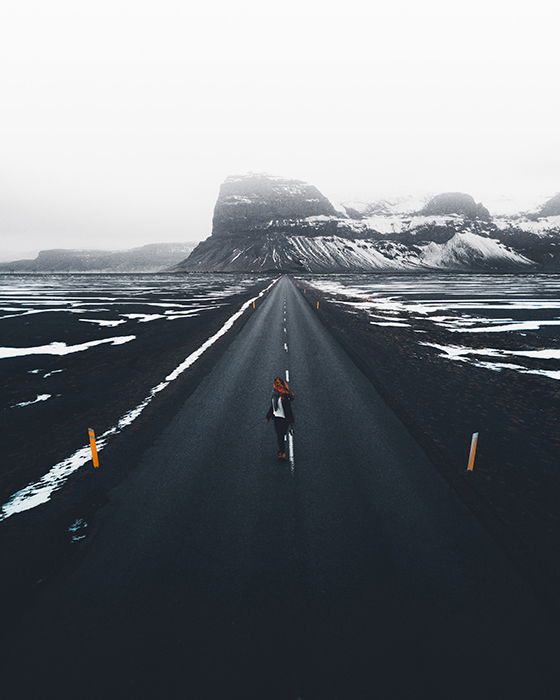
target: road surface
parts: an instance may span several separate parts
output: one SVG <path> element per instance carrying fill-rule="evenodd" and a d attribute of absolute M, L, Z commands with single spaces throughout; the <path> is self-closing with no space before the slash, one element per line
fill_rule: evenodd
<path fill-rule="evenodd" d="M 203 380 L 92 522 L 82 556 L 39 594 L 13 632 L 2 684 L 17 698 L 242 698 L 310 700 L 373 698 L 535 698 L 560 697 L 548 665 L 555 652 L 547 614 L 490 537 L 438 473 L 404 427 L 324 327 L 315 312 L 288 278 L 282 278 L 258 308 L 208 376 Z M 273 426 L 264 423 L 274 376 L 287 374 L 295 393 L 296 429 L 288 463 L 278 463 Z"/>

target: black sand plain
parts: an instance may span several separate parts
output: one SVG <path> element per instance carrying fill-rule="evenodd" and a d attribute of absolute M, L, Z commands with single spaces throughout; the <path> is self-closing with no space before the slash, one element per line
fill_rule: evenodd
<path fill-rule="evenodd" d="M 436 466 L 485 525 L 500 541 L 512 558 L 531 580 L 536 589 L 558 608 L 560 604 L 560 470 L 560 382 L 546 377 L 505 370 L 494 371 L 443 358 L 439 351 L 420 343 L 526 350 L 542 347 L 544 337 L 548 348 L 560 348 L 559 332 L 551 327 L 519 334 L 449 332 L 431 321 L 403 312 L 394 318 L 410 324 L 409 328 L 372 325 L 369 313 L 336 302 L 349 300 L 348 296 L 330 295 L 313 287 L 313 279 L 296 281 L 310 305 L 320 302 L 319 314 L 330 331 L 401 419 Z M 528 368 L 558 370 L 559 361 L 528 358 L 521 360 L 516 356 L 515 362 Z M 480 432 L 474 472 L 466 472 L 471 436 L 475 432 Z M 518 320 L 528 319 L 524 310 Z"/>
<path fill-rule="evenodd" d="M 249 309 L 230 332 L 146 408 L 141 416 L 102 452 L 102 469 L 81 468 L 48 504 L 1 523 L 0 543 L 6 574 L 2 577 L 5 631 L 51 591 L 72 591 L 76 615 L 94 615 L 96 608 L 80 608 L 80 594 L 72 585 L 73 577 L 89 570 L 92 601 L 106 584 L 128 607 L 121 621 L 115 602 L 109 601 L 110 620 L 83 643 L 83 648 L 110 656 L 120 683 L 152 698 L 158 683 L 164 688 L 183 676 L 186 684 L 201 674 L 211 682 L 206 692 L 197 685 L 198 697 L 228 697 L 226 683 L 249 679 L 261 687 L 261 695 L 231 691 L 229 697 L 296 697 L 289 688 L 303 688 L 302 698 L 370 698 L 378 687 L 388 697 L 400 697 L 395 689 L 406 688 L 408 697 L 496 697 L 512 649 L 496 649 L 497 667 L 484 654 L 494 639 L 469 620 L 480 602 L 491 631 L 503 614 L 502 643 L 511 629 L 510 645 L 542 624 L 535 656 L 544 645 L 548 669 L 554 623 L 558 528 L 554 520 L 556 442 L 544 442 L 548 431 L 555 428 L 556 382 L 537 377 L 492 372 L 444 360 L 433 349 L 420 345 L 411 328 L 372 327 L 366 314 L 338 306 L 335 298 L 299 285 L 299 300 L 290 296 L 292 368 L 312 381 L 300 400 L 316 432 L 296 431 L 296 481 L 277 473 L 271 445 L 271 465 L 261 464 L 255 451 L 243 466 L 243 443 L 223 445 L 224 423 L 212 424 L 212 413 L 228 415 L 228 405 L 261 407 L 254 395 L 245 401 L 243 393 L 253 380 L 246 369 L 258 354 L 258 334 L 284 362 L 279 304 L 265 306 L 264 319 L 279 319 L 270 327 Z M 355 410 L 333 424 L 331 445 L 319 418 L 337 397 L 337 366 L 359 386 L 359 404 L 375 399 L 381 417 L 370 437 L 366 418 L 361 424 Z M 423 540 L 421 548 L 392 552 L 383 537 L 382 512 L 413 541 L 422 540 L 424 523 L 446 524 L 439 516 L 453 501 L 430 465 L 434 464 L 475 517 L 447 513 L 449 529 L 432 532 L 439 547 Z M 384 449 L 407 450 L 392 440 L 400 420 L 427 456 L 400 466 L 392 473 L 374 468 L 378 456 L 368 446 L 386 442 Z M 128 542 L 159 594 L 150 599 L 150 590 L 139 584 L 132 597 L 112 581 L 120 547 Z M 182 455 L 156 441 L 171 430 L 179 442 L 191 426 L 178 420 L 181 415 L 196 421 L 199 406 L 205 417 L 204 439 L 189 446 L 205 458 L 193 470 L 183 469 Z M 211 335 L 254 289 L 228 308 L 220 308 L 189 347 L 184 337 L 167 364 L 152 367 L 149 388 Z M 473 570 L 454 570 L 440 545 L 450 539 L 459 549 L 447 552 L 454 562 L 464 547 L 455 535 L 469 542 L 468 522 L 477 530 L 467 558 Z M 426 588 L 403 570 L 404 599 L 391 586 L 395 563 L 412 556 Z M 153 485 L 161 522 L 149 515 L 155 506 L 149 492 L 134 501 L 133 519 L 127 520 L 127 483 L 137 489 L 143 481 Z M 517 675 L 540 686 L 536 697 L 552 697 L 544 679 L 524 672 L 523 663 L 505 683 L 511 692 Z M 158 473 L 173 464 L 179 481 L 191 486 L 170 497 L 170 485 L 159 484 Z M 388 486 L 393 480 L 397 492 L 413 488 L 425 498 L 398 503 L 403 513 L 394 512 Z M 465 474 L 470 434 L 476 429 L 482 434 L 475 473 Z M 141 549 L 148 540 L 169 568 L 152 570 Z M 147 375 L 163 339 L 160 332 L 146 348 L 142 376 Z M 143 643 L 147 633 L 164 655 L 139 668 L 138 657 L 150 662 Z M 514 611 L 522 580 L 534 591 L 533 603 Z M 426 320 L 426 341 L 448 343 L 448 335 Z M 75 542 L 68 527 L 79 518 L 89 523 L 85 539 Z M 471 636 L 447 644 L 457 615 Z M 93 567 L 90 553 L 104 542 L 100 556 L 109 558 L 115 568 Z M 88 694 L 107 677 L 88 663 Z M 259 386 L 270 373 L 270 358 L 259 358 Z M 508 569 L 502 553 L 504 549 L 518 572 L 504 589 Z M 71 658 L 80 658 L 80 647 L 61 632 Z M 237 346 L 231 386 L 227 350 L 238 339 Z M 273 438 L 256 432 L 250 440 L 264 448 Z M 115 395 L 122 385 L 123 367 L 112 376 Z M 61 620 L 72 628 L 72 609 L 61 609 Z M 338 388 L 351 407 L 352 385 Z M 179 562 L 172 559 L 177 546 L 190 554 Z M 236 456 L 234 470 L 225 457 L 213 461 L 212 454 Z M 493 439 L 507 419 L 512 423 L 503 437 Z M 159 548 L 157 526 L 170 531 Z M 293 312 L 307 302 L 314 316 Z M 227 583 L 231 578 L 245 582 L 241 592 Z M 248 519 L 256 522 L 250 538 L 243 528 Z M 393 409 L 391 422 L 382 417 L 385 404 Z M 105 634 L 114 627 L 120 635 L 126 621 L 125 638 Z M 322 398 L 315 416 L 313 387 Z M 66 678 L 78 680 L 79 668 L 71 667 Z M 149 693 L 140 683 L 145 676 L 154 684 Z M 223 532 L 229 519 L 242 529 Z M 338 433 L 354 437 L 346 445 L 337 440 Z M 328 350 L 328 377 L 320 367 Z M 129 410 L 132 402 L 121 402 L 114 411 Z M 485 580 L 486 571 L 501 573 L 496 580 Z M 247 419 L 237 410 L 232 425 Z M 432 595 L 438 588 L 446 591 L 441 601 Z M 215 386 L 210 398 L 203 393 L 208 384 Z M 550 609 L 552 625 L 540 619 Z M 56 610 L 45 610 L 46 618 L 57 618 Z M 139 617 L 136 596 L 145 604 Z M 527 685 L 521 687 L 518 697 L 527 697 Z M 43 629 L 46 640 L 58 631 Z M 292 539 L 304 545 L 292 552 Z M 421 506 L 431 501 L 433 514 Z M 245 554 L 252 568 L 243 569 Z M 196 578 L 207 569 L 213 576 Z M 119 521 L 122 530 L 107 527 Z"/>
<path fill-rule="evenodd" d="M 13 606 L 4 629 L 8 643 L 3 689 L 16 689 L 20 697 L 166 697 L 340 700 L 379 697 L 386 699 L 557 698 L 559 685 L 554 641 L 557 629 L 548 607 L 503 552 L 503 548 L 437 469 L 400 419 L 330 332 L 324 297 L 319 311 L 288 279 L 282 279 L 228 338 L 227 351 L 213 356 L 211 369 L 195 383 L 183 383 L 158 406 L 154 404 L 103 452 L 103 470 L 81 469 L 48 506 L 8 519 L 6 527 L 14 526 L 37 579 L 2 598 Z M 273 429 L 263 423 L 274 373 L 288 370 L 296 395 L 295 465 L 276 460 Z M 84 539 L 74 542 L 67 524 L 79 516 L 88 522 Z"/>

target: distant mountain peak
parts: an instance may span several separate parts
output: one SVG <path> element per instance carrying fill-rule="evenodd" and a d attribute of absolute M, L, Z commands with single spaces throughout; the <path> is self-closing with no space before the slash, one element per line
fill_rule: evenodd
<path fill-rule="evenodd" d="M 543 217 L 556 216 L 560 216 L 560 193 L 558 193 L 549 199 L 540 207 L 539 212 L 539 216 Z"/>
<path fill-rule="evenodd" d="M 471 195 L 458 192 L 449 192 L 435 195 L 423 208 L 420 213 L 424 215 L 460 215 L 470 219 L 475 219 L 490 220 L 490 212 L 480 203 L 476 203 L 474 199 Z"/>

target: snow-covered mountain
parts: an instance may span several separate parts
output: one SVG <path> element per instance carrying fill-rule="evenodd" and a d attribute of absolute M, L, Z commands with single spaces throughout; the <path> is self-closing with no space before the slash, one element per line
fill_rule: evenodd
<path fill-rule="evenodd" d="M 321 272 L 337 272 L 390 270 L 471 269 L 524 268 L 532 265 L 532 261 L 490 238 L 485 238 L 473 233 L 455 233 L 446 243 L 426 242 L 410 245 L 389 240 L 382 241 L 365 238 L 351 238 L 340 236 L 315 236 L 275 234 L 266 234 L 250 241 L 240 240 L 237 246 L 218 246 L 212 241 L 202 242 L 193 254 L 194 259 L 188 259 L 176 269 L 194 271 L 267 271 L 271 270 Z"/>
<path fill-rule="evenodd" d="M 196 247 L 189 257 L 173 269 L 177 271 L 257 271 L 272 270 L 325 272 L 422 269 L 484 270 L 545 268 L 560 270 L 560 215 L 554 214 L 557 205 L 554 197 L 536 212 L 493 218 L 485 206 L 464 193 L 442 193 L 426 200 L 410 198 L 364 203 L 345 203 L 342 208 L 336 207 L 313 186 L 304 182 L 265 175 L 250 175 L 229 177 L 222 185 L 215 208 L 212 235 Z"/>

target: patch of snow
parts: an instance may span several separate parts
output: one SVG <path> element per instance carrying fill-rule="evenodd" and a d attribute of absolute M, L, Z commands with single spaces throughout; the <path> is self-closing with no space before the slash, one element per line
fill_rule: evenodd
<path fill-rule="evenodd" d="M 429 216 L 421 215 L 412 215 L 394 214 L 390 215 L 378 214 L 373 214 L 364 218 L 362 222 L 368 228 L 376 231 L 382 234 L 396 234 L 416 229 L 420 227 L 429 225 L 445 227 L 454 227 L 464 222 L 463 216 L 455 215 L 433 215 Z"/>
<path fill-rule="evenodd" d="M 247 196 L 235 195 L 231 194 L 221 198 L 219 202 L 223 205 L 230 205 L 249 204 L 253 204 L 253 199 Z"/>
<path fill-rule="evenodd" d="M 535 357 L 543 359 L 560 359 L 560 349 L 547 349 L 532 351 L 507 350 L 491 348 L 476 349 L 463 346 L 450 346 L 425 342 L 419 344 L 439 350 L 443 358 L 457 361 L 466 362 L 475 366 L 498 371 L 505 369 L 510 369 L 521 373 L 542 375 L 554 379 L 560 379 L 560 370 L 554 370 L 532 369 L 519 365 L 507 363 L 495 363 L 484 360 L 473 360 L 471 356 L 476 356 L 502 358 L 511 356 L 528 357 Z"/>
<path fill-rule="evenodd" d="M 498 333 L 523 330 L 524 331 L 528 330 L 533 331 L 538 330 L 543 326 L 560 326 L 560 320 L 532 320 L 530 321 L 524 321 L 514 322 L 506 324 L 472 328 L 455 328 L 451 327 L 447 328 L 452 332 L 477 333 Z"/>
<path fill-rule="evenodd" d="M 382 248 L 374 241 L 359 239 L 348 239 L 337 236 L 319 236 L 311 238 L 303 236 L 292 236 L 290 240 L 293 258 L 301 261 L 306 268 L 311 271 L 326 270 L 352 270 L 357 267 L 364 270 L 394 269 L 401 270 L 419 266 L 418 257 L 399 244 L 394 243 L 384 244 Z"/>
<path fill-rule="evenodd" d="M 560 371 L 556 370 L 523 370 L 527 373 L 539 375 L 544 376 L 548 378 L 556 380 L 560 380 Z"/>
<path fill-rule="evenodd" d="M 119 320 L 108 320 L 88 319 L 82 318 L 77 320 L 82 322 L 86 322 L 96 324 L 100 326 L 114 327 L 127 322 L 123 319 Z"/>
<path fill-rule="evenodd" d="M 345 207 L 341 204 L 331 200 L 331 203 L 337 214 L 342 217 L 345 218 L 347 217 L 347 213 Z"/>
<path fill-rule="evenodd" d="M 11 497 L 2 507 L 0 511 L 0 521 L 20 512 L 26 511 L 49 501 L 53 493 L 62 487 L 72 473 L 91 460 L 91 448 L 87 444 L 65 459 L 53 466 L 44 476 L 15 493 Z M 143 401 L 119 419 L 116 425 L 106 431 L 96 439 L 98 452 L 104 448 L 110 438 L 119 433 L 136 419 L 159 392 L 163 390 L 189 367 L 197 361 L 201 355 L 221 337 L 230 330 L 239 317 L 250 307 L 252 303 L 263 296 L 280 279 L 277 278 L 257 295 L 243 303 L 238 311 L 234 313 L 214 335 L 209 338 L 196 350 L 192 353 L 161 382 L 151 389 Z"/>
<path fill-rule="evenodd" d="M 495 217 L 494 222 L 499 229 L 504 230 L 511 228 L 516 228 L 538 235 L 544 235 L 552 231 L 560 230 L 560 216 L 551 216 L 549 217 L 544 217 L 533 220 L 525 217 L 515 218 L 510 218 Z"/>
<path fill-rule="evenodd" d="M 0 359 L 31 355 L 37 355 L 48 354 L 61 356 L 78 352 L 84 351 L 92 347 L 103 344 L 120 345 L 131 341 L 135 339 L 135 335 L 129 336 L 120 336 L 88 342 L 80 344 L 67 346 L 65 342 L 53 342 L 47 345 L 21 348 L 0 347 Z"/>
<path fill-rule="evenodd" d="M 136 320 L 141 323 L 149 322 L 155 320 L 159 319 L 166 318 L 166 316 L 161 314 L 148 314 L 134 313 L 130 313 L 121 315 L 131 320 Z"/>
<path fill-rule="evenodd" d="M 83 310 L 78 309 L 66 308 L 58 308 L 36 309 L 23 309 L 22 307 L 22 312 L 8 315 L 0 316 L 0 320 L 4 320 L 10 318 L 17 318 L 25 316 L 43 313 L 56 313 L 60 312 L 73 313 L 83 313 Z"/>
<path fill-rule="evenodd" d="M 23 407 L 34 404 L 40 402 L 48 400 L 53 395 L 47 394 L 39 394 L 34 400 L 18 403 L 11 406 L 9 408 Z"/>
<path fill-rule="evenodd" d="M 487 263 L 494 264 L 499 262 L 526 267 L 534 265 L 532 261 L 520 254 L 508 248 L 500 242 L 494 239 L 488 238 L 469 232 L 455 234 L 450 240 L 443 244 L 432 242 L 423 247 L 422 260 L 427 266 L 435 268 L 458 269 L 478 263 Z"/>
<path fill-rule="evenodd" d="M 64 371 L 64 369 L 57 369 L 49 372 L 44 375 L 43 374 L 43 379 L 48 377 L 51 376 L 56 373 L 60 373 Z"/>

